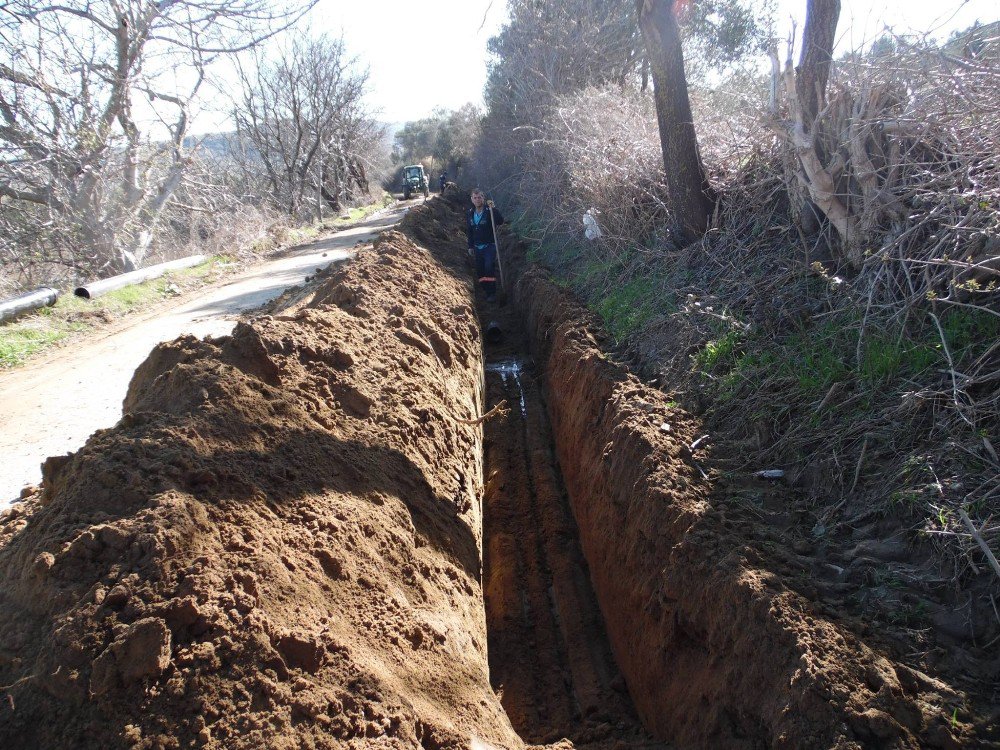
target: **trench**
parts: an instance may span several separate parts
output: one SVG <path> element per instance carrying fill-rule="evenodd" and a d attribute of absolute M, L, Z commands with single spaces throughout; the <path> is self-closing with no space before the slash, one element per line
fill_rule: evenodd
<path fill-rule="evenodd" d="M 239 324 L 228 338 L 200 341 L 188 336 L 158 347 L 135 373 L 119 426 L 96 433 L 79 453 L 46 461 L 43 489 L 0 520 L 0 683 L 0 746 L 75 748 L 204 747 L 398 747 L 449 750 L 542 743 L 598 750 L 663 747 L 762 748 L 954 747 L 960 695 L 939 681 L 894 662 L 782 582 L 785 571 L 766 558 L 750 534 L 752 521 L 706 481 L 693 447 L 702 425 L 607 355 L 585 313 L 537 268 L 518 273 L 508 306 L 470 304 L 465 246 L 451 229 L 458 210 L 434 201 L 410 213 L 403 226 L 417 242 L 440 249 L 436 259 L 400 232 L 390 232 L 323 283 L 304 306 Z M 502 400 L 510 407 L 506 418 L 474 419 Z M 501 331 L 480 351 L 491 322 Z"/>
<path fill-rule="evenodd" d="M 523 331 L 511 311 L 480 307 L 480 312 L 502 331 L 492 342 L 487 338 L 485 354 L 485 391 L 488 408 L 505 401 L 508 414 L 502 419 L 489 419 L 484 426 L 483 579 L 491 683 L 519 736 L 528 743 L 549 743 L 568 737 L 578 748 L 628 745 L 637 748 L 664 748 L 642 728 L 611 650 L 559 467 L 538 372 L 530 356 Z"/>
<path fill-rule="evenodd" d="M 578 747 L 691 747 L 929 747 L 951 731 L 921 707 L 933 699 L 907 669 L 786 586 L 781 561 L 754 541 L 753 520 L 705 476 L 703 454 L 693 452 L 703 426 L 663 392 L 644 383 L 602 349 L 600 327 L 540 269 L 520 264 L 514 247 L 508 306 L 477 305 L 484 331 L 497 324 L 504 335 L 484 343 L 486 409 L 506 400 L 509 416 L 485 422 L 483 464 L 483 578 L 490 680 L 517 734 L 530 744 L 568 738 Z"/>

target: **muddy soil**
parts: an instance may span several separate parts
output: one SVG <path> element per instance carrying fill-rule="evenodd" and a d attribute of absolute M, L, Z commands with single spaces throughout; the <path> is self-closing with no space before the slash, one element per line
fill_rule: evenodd
<path fill-rule="evenodd" d="M 642 728 L 610 648 L 554 450 L 545 402 L 516 307 L 488 303 L 478 294 L 478 307 L 487 335 L 485 365 L 487 408 L 506 405 L 507 415 L 488 419 L 484 426 L 485 469 L 484 520 L 484 588 L 491 680 L 516 731 L 526 741 L 540 743 L 566 738 L 578 748 L 667 748 Z"/>
<path fill-rule="evenodd" d="M 600 328 L 538 268 L 521 275 L 515 298 L 525 314 L 535 357 L 546 376 L 546 392 L 557 455 L 614 653 L 646 729 L 683 747 L 791 748 L 1000 747 L 997 717 L 989 684 L 971 685 L 953 669 L 929 674 L 906 664 L 905 651 L 890 649 L 877 637 L 864 638 L 839 610 L 799 594 L 802 567 L 793 567 L 759 518 L 725 496 L 725 485 L 704 470 L 708 463 L 696 446 L 703 441 L 703 426 L 660 391 L 643 383 L 602 350 Z"/>

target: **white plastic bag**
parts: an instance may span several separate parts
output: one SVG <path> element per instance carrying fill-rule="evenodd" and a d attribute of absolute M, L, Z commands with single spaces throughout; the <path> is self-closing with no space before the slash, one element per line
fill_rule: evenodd
<path fill-rule="evenodd" d="M 597 223 L 596 216 L 600 211 L 590 207 L 584 214 L 582 218 L 585 229 L 584 231 L 585 237 L 589 240 L 593 240 L 601 237 L 601 231 Z"/>

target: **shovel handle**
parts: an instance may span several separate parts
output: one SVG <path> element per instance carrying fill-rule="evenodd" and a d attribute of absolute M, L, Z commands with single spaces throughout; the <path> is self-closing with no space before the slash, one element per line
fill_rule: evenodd
<path fill-rule="evenodd" d="M 500 255 L 500 248 L 497 236 L 493 215 L 493 210 L 492 205 L 488 204 L 488 208 L 490 219 L 492 233 L 496 250 L 496 255 L 497 267 L 501 290 L 505 290 L 504 279 Z"/>

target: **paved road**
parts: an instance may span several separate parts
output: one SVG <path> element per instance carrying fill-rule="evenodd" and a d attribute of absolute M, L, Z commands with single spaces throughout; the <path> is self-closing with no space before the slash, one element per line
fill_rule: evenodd
<path fill-rule="evenodd" d="M 354 245 L 397 223 L 408 206 L 421 202 L 416 200 L 400 203 L 352 229 L 348 229 L 255 267 L 220 286 L 206 289 L 196 299 L 136 316 L 117 330 L 58 351 L 39 362 L 0 375 L 0 509 L 9 505 L 26 485 L 40 482 L 40 464 L 47 457 L 78 450 L 95 430 L 113 426 L 121 416 L 121 405 L 133 372 L 156 344 L 186 334 L 215 337 L 229 334 L 240 314 L 258 307 L 277 296 L 288 287 L 297 285 L 317 269 L 351 256 Z"/>

